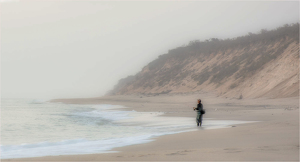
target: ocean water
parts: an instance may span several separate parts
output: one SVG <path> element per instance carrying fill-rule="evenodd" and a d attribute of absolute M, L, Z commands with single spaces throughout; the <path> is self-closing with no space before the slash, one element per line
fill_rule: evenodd
<path fill-rule="evenodd" d="M 111 153 L 113 148 L 136 144 L 144 143 L 152 141 L 154 137 L 182 132 L 200 130 L 196 127 L 195 118 L 181 117 L 162 117 L 163 112 L 146 112 L 126 111 L 121 109 L 125 106 L 117 105 L 78 105 L 58 103 L 50 103 L 39 100 L 17 99 L 2 99 L 1 104 L 1 159 L 63 155 L 101 153 Z M 248 123 L 245 121 L 232 121 L 214 120 L 206 119 L 202 129 L 212 129 L 228 127 L 234 124 Z"/>

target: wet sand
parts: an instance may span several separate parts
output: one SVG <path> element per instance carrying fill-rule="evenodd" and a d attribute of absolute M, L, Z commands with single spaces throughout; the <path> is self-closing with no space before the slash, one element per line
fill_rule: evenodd
<path fill-rule="evenodd" d="M 181 117 L 194 117 L 197 115 L 191 108 L 196 106 L 196 99 L 201 98 L 206 110 L 203 124 L 204 128 L 206 119 L 224 120 L 260 121 L 252 123 L 233 125 L 229 128 L 215 129 L 208 130 L 196 127 L 196 122 L 195 125 L 196 131 L 182 133 L 162 136 L 157 138 L 152 142 L 112 149 L 118 153 L 112 153 L 81 155 L 69 155 L 14 159 L 6 159 L 1 161 L 212 161 L 216 160 L 225 161 L 299 161 L 299 101 L 298 97 L 294 98 L 274 99 L 230 99 L 220 98 L 208 93 L 201 93 L 199 94 L 184 94 L 170 95 L 148 96 L 113 96 L 97 98 L 83 99 L 65 99 L 53 100 L 53 102 L 60 102 L 76 104 L 110 104 L 123 105 L 128 107 L 124 109 L 145 112 L 163 112 L 164 116 Z"/>

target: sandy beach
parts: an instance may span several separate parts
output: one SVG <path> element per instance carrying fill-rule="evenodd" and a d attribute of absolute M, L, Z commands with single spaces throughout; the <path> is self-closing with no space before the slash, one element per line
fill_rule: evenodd
<path fill-rule="evenodd" d="M 299 144 L 299 119 L 300 69 L 299 0 L 225 1 L 194 0 L 190 1 L 134 1 L 70 0 L 0 0 L 1 37 L 1 115 L 0 162 L 71 161 L 224 161 L 300 161 Z"/>
<path fill-rule="evenodd" d="M 221 98 L 208 93 L 196 93 L 192 94 L 161 95 L 153 96 L 139 96 L 135 95 L 121 96 L 110 96 L 97 98 L 75 99 L 59 99 L 51 101 L 76 104 L 113 104 L 126 106 L 125 110 L 133 110 L 143 112 L 164 112 L 164 116 L 181 117 L 195 117 L 196 115 L 192 108 L 196 106 L 197 99 L 201 98 L 206 111 L 203 124 L 205 127 L 205 120 L 209 118 L 216 120 L 229 120 L 258 121 L 253 123 L 233 125 L 229 128 L 207 130 L 199 128 L 195 131 L 162 136 L 157 138 L 152 142 L 116 148 L 112 151 L 119 151 L 115 153 L 92 154 L 84 155 L 69 155 L 14 159 L 6 159 L 1 161 L 299 161 L 299 101 L 298 97 L 291 98 L 273 99 L 260 98 L 258 99 L 247 99 Z"/>

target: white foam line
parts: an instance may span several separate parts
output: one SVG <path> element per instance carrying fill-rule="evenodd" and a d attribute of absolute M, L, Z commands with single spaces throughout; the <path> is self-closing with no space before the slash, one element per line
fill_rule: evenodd
<path fill-rule="evenodd" d="M 145 143 L 155 140 L 152 138 L 164 135 L 199 130 L 196 126 L 195 118 L 187 117 L 170 117 L 162 116 L 163 112 L 145 112 L 127 111 L 111 110 L 117 108 L 124 108 L 124 106 L 118 105 L 86 105 L 83 107 L 90 107 L 96 109 L 92 111 L 76 114 L 89 117 L 100 117 L 110 119 L 119 124 L 125 125 L 130 125 L 134 124 L 138 126 L 153 128 L 154 132 L 146 135 L 100 140 L 93 140 L 93 141 L 84 139 L 66 140 L 58 142 L 44 142 L 32 144 L 12 145 L 1 146 L 1 159 L 32 157 L 43 156 L 66 155 L 82 154 L 103 153 L 109 153 L 114 148 L 137 144 Z M 227 128 L 239 124 L 252 123 L 256 121 L 219 120 L 205 119 L 204 117 L 202 129 L 212 129 Z"/>

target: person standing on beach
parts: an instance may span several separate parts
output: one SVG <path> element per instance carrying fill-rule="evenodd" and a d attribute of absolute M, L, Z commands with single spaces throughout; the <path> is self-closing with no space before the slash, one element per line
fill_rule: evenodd
<path fill-rule="evenodd" d="M 196 118 L 197 126 L 199 126 L 199 123 L 201 127 L 202 123 L 202 117 L 204 113 L 203 106 L 201 102 L 201 99 L 198 99 L 198 102 L 197 107 L 193 107 L 195 112 L 196 109 L 197 111 L 197 117 Z"/>

